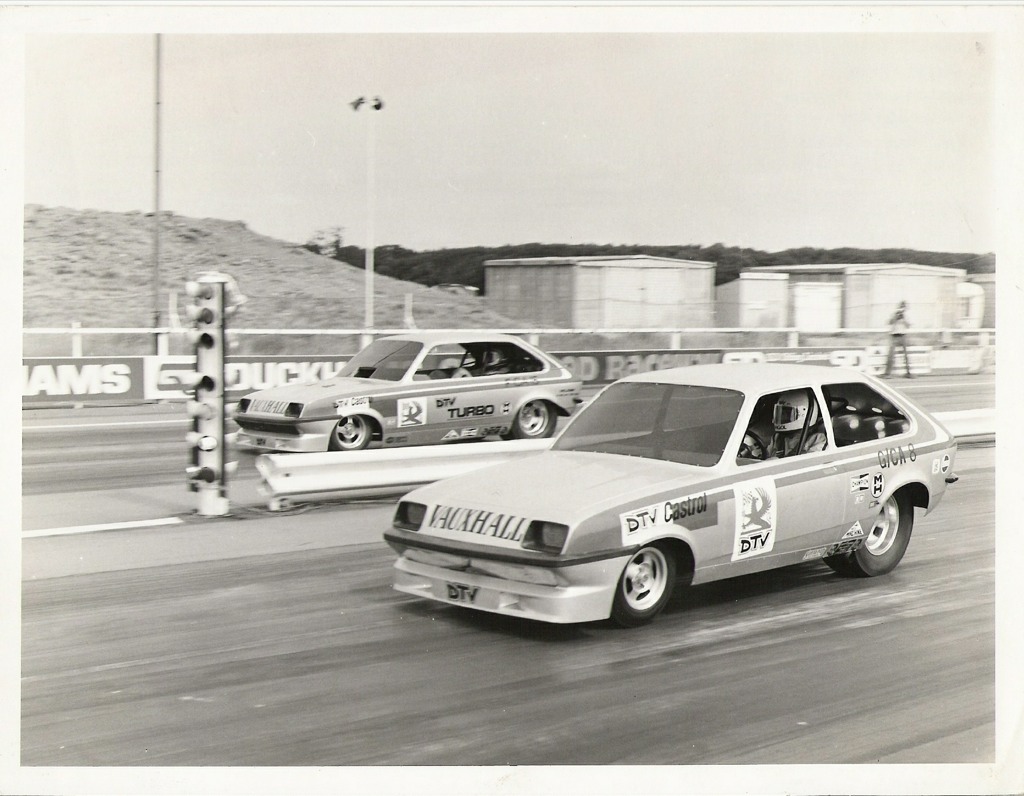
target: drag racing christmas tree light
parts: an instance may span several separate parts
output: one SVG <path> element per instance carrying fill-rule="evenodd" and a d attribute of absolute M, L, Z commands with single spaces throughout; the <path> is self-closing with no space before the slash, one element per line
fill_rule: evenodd
<path fill-rule="evenodd" d="M 229 435 L 225 435 L 225 384 L 224 365 L 227 340 L 226 320 L 244 300 L 231 276 L 207 271 L 185 284 L 185 292 L 192 300 L 185 310 L 193 325 L 187 334 L 196 356 L 196 368 L 186 386 L 195 396 L 187 405 L 187 411 L 192 420 L 192 428 L 185 437 L 190 447 L 191 463 L 186 467 L 189 489 L 198 494 L 198 513 L 202 516 L 225 516 L 229 510 L 227 483 L 229 473 L 235 469 L 237 462 L 226 462 L 226 449 Z"/>

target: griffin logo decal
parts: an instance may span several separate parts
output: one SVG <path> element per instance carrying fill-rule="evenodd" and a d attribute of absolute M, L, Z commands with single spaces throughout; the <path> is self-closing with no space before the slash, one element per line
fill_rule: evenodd
<path fill-rule="evenodd" d="M 735 536 L 732 560 L 736 561 L 770 552 L 773 548 L 777 521 L 776 510 L 776 491 L 774 479 L 767 478 L 743 483 L 734 487 L 734 492 L 736 511 Z"/>
<path fill-rule="evenodd" d="M 408 399 L 399 399 L 397 402 L 397 424 L 400 428 L 405 427 L 425 425 L 426 419 L 426 403 L 425 399 L 412 398 Z"/>

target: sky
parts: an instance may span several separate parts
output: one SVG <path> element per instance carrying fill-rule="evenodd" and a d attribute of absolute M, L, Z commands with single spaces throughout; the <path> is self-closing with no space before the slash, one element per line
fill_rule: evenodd
<path fill-rule="evenodd" d="M 799 246 L 915 249 L 983 253 L 996 248 L 993 216 L 995 64 L 992 32 L 632 31 L 469 32 L 253 33 L 161 33 L 160 207 L 182 215 L 241 220 L 258 233 L 301 244 L 324 228 L 341 227 L 345 244 L 400 245 L 414 250 L 536 242 L 576 244 L 721 244 L 773 251 Z M 51 206 L 149 212 L 155 207 L 155 32 L 116 33 L 36 30 L 24 37 L 24 202 Z M 382 97 L 383 109 L 355 111 L 348 103 L 361 95 Z"/>

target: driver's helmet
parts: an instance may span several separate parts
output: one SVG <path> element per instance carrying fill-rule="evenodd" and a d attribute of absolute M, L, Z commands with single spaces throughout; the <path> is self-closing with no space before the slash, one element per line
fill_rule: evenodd
<path fill-rule="evenodd" d="M 798 390 L 784 393 L 779 396 L 774 407 L 773 422 L 775 432 L 787 432 L 800 430 L 804 426 L 805 417 L 810 410 L 811 415 L 808 425 L 812 425 L 816 420 L 816 406 L 811 405 L 808 394 L 804 391 Z"/>
<path fill-rule="evenodd" d="M 503 366 L 506 362 L 506 358 L 503 352 L 497 349 L 489 349 L 486 354 L 485 359 L 485 367 L 489 369 L 497 368 Z"/>

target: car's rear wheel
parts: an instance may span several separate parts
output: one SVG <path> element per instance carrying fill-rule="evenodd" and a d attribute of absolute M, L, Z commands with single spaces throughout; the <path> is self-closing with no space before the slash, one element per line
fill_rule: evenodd
<path fill-rule="evenodd" d="M 372 420 L 363 416 L 356 415 L 344 418 L 337 423 L 331 433 L 329 444 L 329 451 L 345 451 L 360 450 L 366 448 L 372 439 L 373 429 Z"/>
<path fill-rule="evenodd" d="M 903 557 L 909 544 L 913 525 L 913 506 L 906 491 L 900 491 L 891 496 L 881 507 L 868 530 L 863 544 L 857 551 L 825 558 L 825 563 L 839 574 L 850 577 L 870 577 L 889 573 L 897 566 Z"/>
<path fill-rule="evenodd" d="M 551 404 L 541 399 L 527 401 L 518 411 L 512 425 L 508 438 L 517 439 L 538 439 L 550 437 L 554 432 L 556 424 L 556 413 Z"/>
<path fill-rule="evenodd" d="M 643 547 L 630 558 L 620 576 L 612 606 L 611 617 L 614 622 L 623 627 L 636 627 L 651 621 L 660 613 L 670 598 L 675 581 L 676 563 L 673 555 L 657 545 L 649 545 Z"/>

